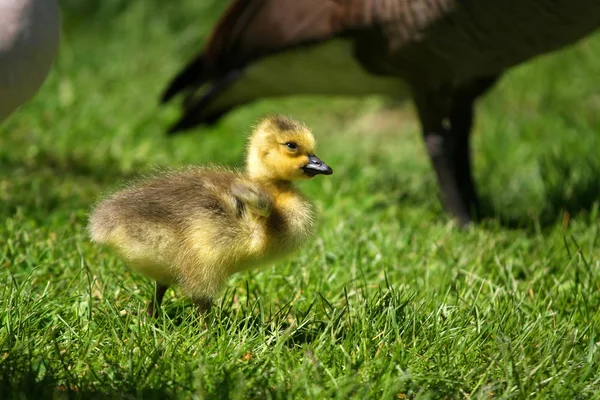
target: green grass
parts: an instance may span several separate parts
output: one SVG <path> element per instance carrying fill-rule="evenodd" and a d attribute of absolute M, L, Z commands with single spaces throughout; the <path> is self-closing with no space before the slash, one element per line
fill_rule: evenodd
<path fill-rule="evenodd" d="M 410 105 L 393 108 L 380 99 L 338 99 L 302 98 L 256 103 L 233 113 L 215 127 L 174 138 L 164 138 L 163 131 L 176 115 L 176 107 L 158 109 L 156 99 L 163 86 L 205 37 L 225 2 L 180 1 L 167 6 L 158 1 L 68 1 L 63 3 L 67 11 L 61 53 L 51 77 L 37 97 L 0 128 L 0 354 L 0 398 L 321 398 L 597 398 L 600 387 L 600 218 L 600 91 L 600 36 L 595 36 L 572 48 L 513 70 L 479 106 L 475 143 L 476 178 L 491 218 L 465 233 L 454 226 L 440 208 L 436 186 Z M 303 120 L 313 128 L 319 140 L 319 155 L 333 167 L 336 173 L 301 185 L 320 210 L 319 234 L 310 245 L 286 263 L 234 276 L 212 313 L 207 329 L 198 321 L 191 304 L 176 291 L 167 292 L 163 315 L 154 323 L 140 317 L 152 292 L 152 282 L 128 271 L 112 252 L 92 245 L 85 234 L 87 212 L 102 193 L 157 165 L 179 166 L 190 163 L 241 164 L 248 127 L 266 111 L 281 111 Z"/>

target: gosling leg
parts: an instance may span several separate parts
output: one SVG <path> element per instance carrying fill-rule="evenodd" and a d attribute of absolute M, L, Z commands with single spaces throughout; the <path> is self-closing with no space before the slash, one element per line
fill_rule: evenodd
<path fill-rule="evenodd" d="M 198 298 L 194 298 L 193 302 L 197 308 L 199 314 L 202 315 L 207 315 L 210 310 L 212 306 L 212 302 L 211 299 L 205 297 L 202 297 Z"/>
<path fill-rule="evenodd" d="M 147 309 L 147 313 L 149 317 L 153 318 L 158 316 L 158 312 L 161 306 L 163 298 L 169 286 L 156 282 L 155 287 L 155 294 Z"/>

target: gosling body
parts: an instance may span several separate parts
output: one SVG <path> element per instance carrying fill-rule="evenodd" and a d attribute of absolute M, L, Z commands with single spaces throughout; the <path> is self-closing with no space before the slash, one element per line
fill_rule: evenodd
<path fill-rule="evenodd" d="M 312 173 L 331 173 L 331 169 L 321 162 L 321 172 L 308 168 L 313 158 L 314 140 L 309 130 L 297 122 L 281 117 L 271 117 L 260 124 L 252 136 L 248 149 L 247 169 L 243 172 L 219 168 L 190 167 L 183 170 L 164 172 L 154 177 L 142 180 L 114 194 L 99 204 L 90 217 L 90 232 L 92 240 L 113 247 L 131 268 L 157 281 L 156 301 L 159 305 L 167 286 L 177 285 L 203 309 L 208 307 L 229 276 L 237 272 L 267 264 L 287 255 L 300 248 L 314 234 L 314 212 L 311 202 L 294 187 L 292 180 L 310 178 Z M 298 148 L 292 152 L 285 143 L 292 143 Z M 148 313 L 154 314 L 152 303 Z"/>

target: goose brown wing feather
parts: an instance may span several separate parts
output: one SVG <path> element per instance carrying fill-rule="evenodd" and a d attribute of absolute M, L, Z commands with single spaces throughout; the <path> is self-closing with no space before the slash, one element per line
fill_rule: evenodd
<path fill-rule="evenodd" d="M 433 22 L 440 19 L 456 7 L 457 0 L 236 0 L 217 24 L 206 47 L 205 56 L 207 62 L 228 70 L 240 67 L 251 61 L 271 53 L 302 44 L 324 40 L 351 31 L 355 31 L 364 28 L 382 28 L 385 32 L 385 36 L 399 42 L 406 42 L 418 38 L 420 32 Z"/>
<path fill-rule="evenodd" d="M 240 67 L 253 60 L 288 47 L 329 37 L 335 35 L 339 29 L 337 25 L 340 15 L 348 5 L 362 3 L 362 1 L 308 0 L 236 0 L 218 24 L 211 37 L 206 48 L 205 54 L 208 62 L 218 68 L 227 70 Z"/>
<path fill-rule="evenodd" d="M 366 27 L 389 26 L 400 26 L 403 21 L 402 13 L 407 12 L 411 21 L 410 15 L 417 15 L 412 12 L 411 3 L 434 4 L 446 2 L 451 0 L 235 0 L 218 22 L 209 39 L 203 53 L 191 62 L 173 81 L 162 97 L 165 102 L 178 92 L 191 86 L 198 87 L 212 79 L 219 79 L 259 58 L 293 47 L 324 40 Z"/>

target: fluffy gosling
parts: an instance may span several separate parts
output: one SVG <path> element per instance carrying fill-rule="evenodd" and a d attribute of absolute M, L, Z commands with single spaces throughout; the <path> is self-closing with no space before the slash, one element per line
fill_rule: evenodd
<path fill-rule="evenodd" d="M 132 269 L 156 280 L 156 293 L 147 310 L 149 316 L 155 315 L 169 286 L 178 284 L 187 296 L 191 297 L 203 313 L 208 311 L 214 298 L 229 276 L 237 272 L 256 267 L 288 255 L 302 246 L 313 233 L 314 212 L 310 201 L 299 193 L 291 181 L 309 179 L 319 174 L 331 175 L 333 170 L 314 154 L 316 144 L 312 133 L 306 126 L 294 120 L 280 116 L 273 116 L 265 119 L 257 126 L 250 138 L 247 151 L 246 170 L 242 172 L 218 168 L 191 167 L 181 170 L 166 172 L 133 184 L 100 202 L 90 215 L 89 232 L 93 241 L 113 248 Z"/>

